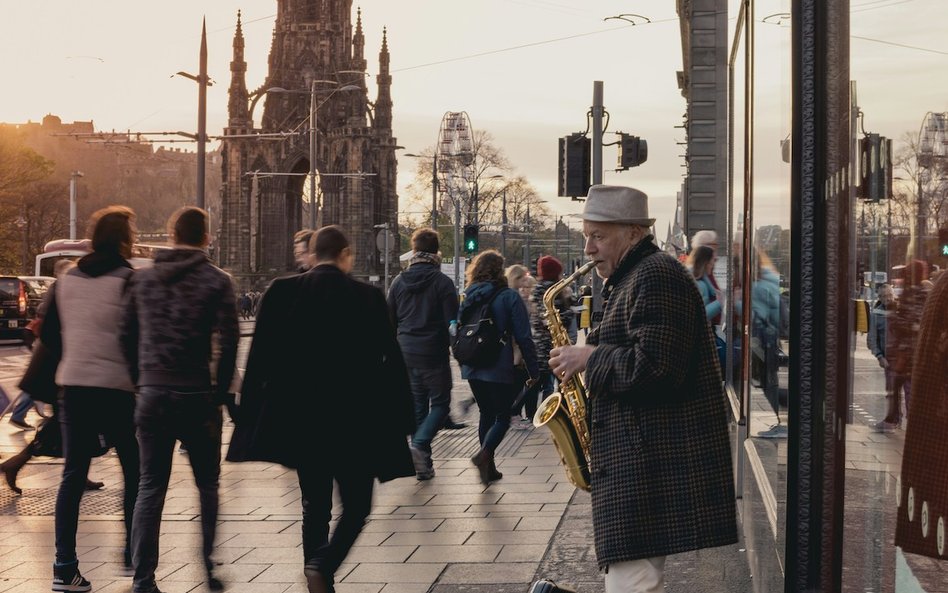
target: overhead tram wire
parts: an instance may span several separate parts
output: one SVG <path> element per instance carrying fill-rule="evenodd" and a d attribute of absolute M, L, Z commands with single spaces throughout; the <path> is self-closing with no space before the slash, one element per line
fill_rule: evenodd
<path fill-rule="evenodd" d="M 393 73 L 402 72 L 471 59 L 545 45 L 580 38 L 593 36 L 631 28 L 670 22 L 679 22 L 679 17 L 655 20 L 648 23 L 632 24 L 582 33 L 504 48 L 451 58 L 392 70 Z"/>

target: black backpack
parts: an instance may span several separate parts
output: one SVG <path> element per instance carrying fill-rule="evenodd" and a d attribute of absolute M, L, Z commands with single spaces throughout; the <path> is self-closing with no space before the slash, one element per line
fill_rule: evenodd
<path fill-rule="evenodd" d="M 460 320 L 454 337 L 451 346 L 454 357 L 461 364 L 477 368 L 490 366 L 496 362 L 505 343 L 504 337 L 499 330 L 493 317 L 491 307 L 494 300 L 504 289 L 498 289 L 487 302 L 466 312 L 467 320 Z"/>

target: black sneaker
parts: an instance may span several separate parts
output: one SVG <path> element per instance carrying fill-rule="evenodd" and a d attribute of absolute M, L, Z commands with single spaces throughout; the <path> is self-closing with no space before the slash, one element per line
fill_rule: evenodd
<path fill-rule="evenodd" d="M 53 570 L 54 574 L 52 584 L 51 591 L 68 592 L 86 592 L 91 591 L 91 584 L 87 579 L 83 578 L 78 569 L 78 562 L 73 562 L 63 565 L 58 565 L 54 564 Z"/>
<path fill-rule="evenodd" d="M 35 427 L 24 421 L 15 420 L 11 418 L 9 423 L 21 430 L 27 431 L 31 431 L 35 430 Z"/>

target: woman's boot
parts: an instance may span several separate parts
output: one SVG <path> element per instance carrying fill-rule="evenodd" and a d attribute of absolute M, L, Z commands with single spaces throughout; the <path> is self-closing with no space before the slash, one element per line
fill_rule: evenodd
<path fill-rule="evenodd" d="M 0 464 L 0 469 L 3 473 L 8 486 L 18 495 L 22 494 L 22 489 L 16 486 L 16 480 L 19 470 L 32 458 L 32 447 L 29 445 L 22 450 L 22 451 Z"/>
<path fill-rule="evenodd" d="M 489 464 L 489 471 L 490 481 L 495 481 L 503 478 L 503 474 L 498 471 L 495 462 L 494 458 L 492 457 Z"/>
<path fill-rule="evenodd" d="M 482 448 L 471 459 L 472 463 L 477 467 L 482 484 L 487 485 L 491 482 L 491 477 L 490 468 L 493 463 L 493 451 Z"/>

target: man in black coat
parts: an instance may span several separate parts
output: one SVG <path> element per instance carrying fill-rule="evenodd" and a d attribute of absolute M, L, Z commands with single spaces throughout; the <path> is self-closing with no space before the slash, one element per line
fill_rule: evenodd
<path fill-rule="evenodd" d="M 237 421 L 227 458 L 231 461 L 270 461 L 297 469 L 302 496 L 304 569 L 310 593 L 332 591 L 334 574 L 358 536 L 371 509 L 373 483 L 415 474 L 406 439 L 414 430 L 413 408 L 407 373 L 381 291 L 350 278 L 354 255 L 341 229 L 331 225 L 318 230 L 311 242 L 317 264 L 306 273 L 275 280 L 261 301 L 243 383 Z M 332 537 L 328 539 L 332 502 L 333 479 L 337 482 L 344 511 Z"/>
<path fill-rule="evenodd" d="M 583 370 L 589 397 L 591 493 L 594 534 L 598 564 L 606 570 L 606 593 L 658 593 L 664 590 L 664 564 L 666 555 L 737 542 L 736 510 L 729 441 L 727 404 L 722 387 L 713 336 L 698 289 L 691 274 L 678 262 L 655 246 L 648 229 L 655 223 L 648 215 L 646 194 L 632 188 L 598 185 L 589 189 L 583 213 L 586 256 L 597 262 L 596 271 L 603 280 L 603 322 L 589 334 L 586 345 L 554 348 L 549 365 L 562 381 Z"/>
<path fill-rule="evenodd" d="M 437 232 L 429 228 L 421 228 L 414 232 L 411 239 L 414 254 L 408 269 L 393 280 L 387 299 L 391 317 L 396 329 L 398 341 L 408 366 L 412 392 L 414 397 L 416 428 L 410 445 L 417 480 L 429 480 L 435 474 L 431 458 L 431 442 L 449 415 L 452 384 L 452 376 L 449 360 L 449 323 L 457 317 L 458 296 L 452 281 L 440 270 L 439 239 Z"/>

